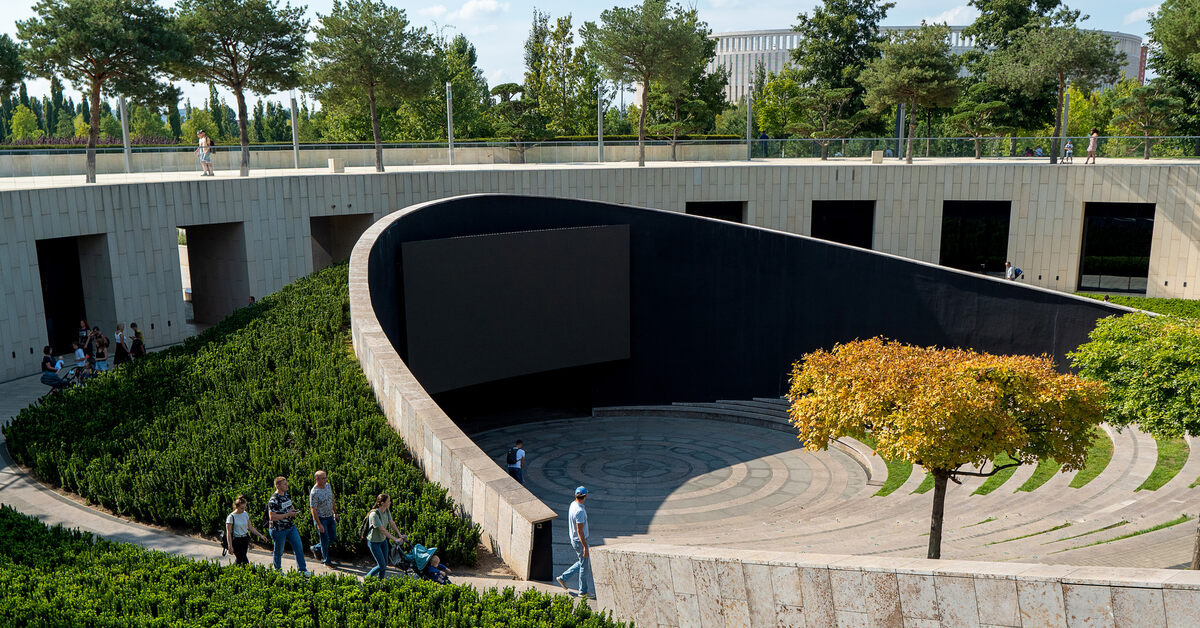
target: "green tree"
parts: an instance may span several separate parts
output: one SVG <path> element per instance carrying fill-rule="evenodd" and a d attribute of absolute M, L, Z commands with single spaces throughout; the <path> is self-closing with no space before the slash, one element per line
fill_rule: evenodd
<path fill-rule="evenodd" d="M 650 128 L 653 133 L 669 137 L 673 161 L 681 135 L 710 132 L 715 126 L 717 115 L 728 107 L 725 97 L 725 91 L 728 81 L 728 71 L 724 68 L 718 68 L 712 72 L 707 72 L 707 66 L 715 55 L 715 40 L 706 39 L 706 52 L 693 60 L 690 77 L 685 82 L 656 84 L 652 92 L 653 96 L 648 100 Z"/>
<path fill-rule="evenodd" d="M 1184 101 L 1163 80 L 1153 80 L 1147 85 L 1134 88 L 1128 96 L 1117 101 L 1114 105 L 1116 112 L 1112 120 L 1113 126 L 1124 135 L 1132 135 L 1141 136 L 1145 159 L 1150 159 L 1155 135 L 1170 135 L 1175 129 L 1174 112 L 1184 106 Z"/>
<path fill-rule="evenodd" d="M 112 143 L 121 142 L 123 134 L 120 121 L 111 113 L 106 113 L 99 117 L 99 132 L 105 139 L 105 143 Z"/>
<path fill-rule="evenodd" d="M 863 102 L 864 88 L 858 76 L 868 64 L 880 56 L 880 47 L 885 41 L 878 27 L 896 3 L 876 0 L 824 0 L 810 13 L 799 13 L 794 30 L 800 34 L 798 45 L 792 51 L 792 61 L 798 72 L 797 77 L 801 85 L 825 89 L 852 89 L 852 100 L 840 109 L 846 117 L 856 115 L 866 107 Z M 766 81 L 756 80 L 756 86 Z M 883 128 L 872 128 L 878 132 Z"/>
<path fill-rule="evenodd" d="M 176 141 L 180 140 L 182 135 L 181 120 L 179 112 L 179 106 L 178 93 L 167 102 L 168 110 L 168 118 L 167 122 L 171 137 Z"/>
<path fill-rule="evenodd" d="M 793 367 L 789 397 L 791 420 L 807 450 L 824 450 L 832 440 L 844 436 L 862 438 L 868 434 L 876 440 L 875 452 L 885 459 L 905 461 L 925 467 L 935 480 L 927 558 L 940 558 L 943 514 L 947 481 L 958 476 L 992 475 L 1000 469 L 1052 458 L 1071 471 L 1084 466 L 1094 427 L 1103 420 L 1104 385 L 1058 372 L 1049 357 L 999 356 L 958 349 L 916 347 L 877 338 L 837 345 L 830 351 L 820 350 L 807 355 Z M 962 470 L 971 465 L 980 469 L 1005 455 L 1016 461 L 984 473 Z"/>
<path fill-rule="evenodd" d="M 1193 1 L 1189 4 L 1182 2 L 1164 2 L 1151 20 L 1149 67 L 1156 72 L 1159 78 L 1169 83 L 1184 99 L 1184 105 L 1174 113 L 1175 126 L 1185 135 L 1196 136 L 1191 141 L 1191 155 L 1200 156 L 1200 64 L 1193 62 L 1193 55 L 1185 54 L 1188 47 L 1184 45 L 1164 45 L 1163 39 L 1170 41 L 1181 39 L 1177 34 L 1179 30 L 1188 28 L 1187 19 L 1200 20 L 1197 15 L 1197 3 Z"/>
<path fill-rule="evenodd" d="M 18 36 L 25 44 L 23 55 L 26 63 L 33 73 L 43 77 L 62 76 L 90 98 L 90 121 L 86 162 L 86 181 L 95 183 L 95 150 L 100 131 L 100 99 L 102 93 L 118 93 L 144 101 L 161 101 L 175 93 L 175 89 L 161 80 L 163 68 L 182 59 L 188 51 L 188 42 L 176 27 L 168 11 L 151 0 L 39 0 L 33 8 L 36 17 L 16 23 Z"/>
<path fill-rule="evenodd" d="M 1100 83 L 1117 81 L 1124 54 L 1116 51 L 1112 39 L 1099 31 L 1085 31 L 1078 28 L 1079 12 L 1062 9 L 1051 18 L 1040 18 L 1032 21 L 1014 36 L 1012 45 L 1006 49 L 997 51 L 989 65 L 989 78 L 999 85 L 1019 90 L 1032 98 L 1043 91 L 1047 82 L 1055 83 L 1057 96 L 1055 109 L 1053 137 L 1050 148 L 1050 163 L 1057 163 L 1062 126 L 1062 113 L 1065 90 L 1068 82 L 1078 85 L 1081 90 L 1089 91 Z"/>
<path fill-rule="evenodd" d="M 199 108 L 193 108 L 190 115 L 181 125 L 181 133 L 182 137 L 192 141 L 197 137 L 197 132 L 202 130 L 208 135 L 212 137 L 218 137 L 218 132 L 217 127 L 211 115 L 207 110 Z"/>
<path fill-rule="evenodd" d="M 922 24 L 920 28 L 899 33 L 880 46 L 883 56 L 870 62 L 858 77 L 865 88 L 864 101 L 873 111 L 882 112 L 895 105 L 905 104 L 909 112 L 909 129 L 906 150 L 906 163 L 911 164 L 913 155 L 912 137 L 916 130 L 918 117 L 915 113 L 916 107 L 939 108 L 951 106 L 957 97 L 960 85 L 958 77 L 959 59 L 950 54 L 949 27 L 944 25 L 932 25 Z"/>
<path fill-rule="evenodd" d="M 546 119 L 540 109 L 541 93 L 544 87 L 550 34 L 549 15 L 535 8 L 529 33 L 524 44 L 524 54 L 525 68 L 524 81 L 521 92 L 521 98 L 529 107 L 523 107 L 522 124 L 530 125 L 521 135 L 529 137 L 540 137 L 548 135 Z"/>
<path fill-rule="evenodd" d="M 31 109 L 22 104 L 18 104 L 14 110 L 9 125 L 12 140 L 22 140 L 35 139 L 40 136 L 40 130 L 38 129 L 36 116 Z"/>
<path fill-rule="evenodd" d="M 149 137 L 166 138 L 170 136 L 170 130 L 162 119 L 156 107 L 139 105 L 133 107 L 130 116 L 130 131 L 134 136 L 143 137 Z"/>
<path fill-rule="evenodd" d="M 600 86 L 599 69 L 583 47 L 575 47 L 571 15 L 557 19 L 553 28 L 548 31 L 545 41 L 540 44 L 543 49 L 541 67 L 536 73 L 538 77 L 537 100 L 540 115 L 545 119 L 545 127 L 553 135 L 580 135 L 594 132 L 598 90 Z"/>
<path fill-rule="evenodd" d="M 319 16 L 321 25 L 316 31 L 316 39 L 311 48 L 307 81 L 322 102 L 336 103 L 365 97 L 368 105 L 371 133 L 375 146 L 376 171 L 383 172 L 382 139 L 377 104 L 381 99 L 392 109 L 401 102 L 418 98 L 429 91 L 434 81 L 431 53 L 433 43 L 425 28 L 412 28 L 404 11 L 375 0 L 346 0 L 345 5 L 336 0 L 329 15 Z"/>
<path fill-rule="evenodd" d="M 56 138 L 72 138 L 76 137 L 74 121 L 69 115 L 67 111 L 61 111 L 53 134 Z"/>
<path fill-rule="evenodd" d="M 869 112 L 863 110 L 851 115 L 847 110 L 854 104 L 855 90 L 848 88 L 831 88 L 806 85 L 802 82 L 801 75 L 795 68 L 789 67 L 772 76 L 766 83 L 763 94 L 754 110 L 759 129 L 775 137 L 793 136 L 816 140 L 821 149 L 821 160 L 828 159 L 828 147 L 834 140 L 848 137 L 869 119 Z"/>
<path fill-rule="evenodd" d="M 88 134 L 90 125 L 85 119 L 84 115 L 81 113 L 75 116 L 72 121 L 73 123 L 74 137 L 84 137 Z"/>
<path fill-rule="evenodd" d="M 1200 72 L 1200 0 L 1164 0 L 1150 17 L 1152 37 L 1167 56 L 1189 63 L 1193 71 Z"/>
<path fill-rule="evenodd" d="M 25 68 L 20 56 L 20 47 L 6 34 L 0 34 L 0 97 L 8 99 L 22 82 L 25 76 Z"/>
<path fill-rule="evenodd" d="M 706 24 L 700 21 L 695 7 L 686 9 L 676 4 L 668 4 L 667 0 L 643 0 L 641 5 L 633 7 L 615 7 L 602 12 L 599 26 L 593 22 L 584 23 L 581 35 L 589 54 L 613 82 L 620 84 L 638 84 L 642 86 L 638 126 L 639 166 L 645 166 L 645 140 L 647 103 L 654 84 L 674 87 L 689 80 L 697 60 L 707 52 L 709 31 Z"/>
<path fill-rule="evenodd" d="M 455 138 L 488 137 L 492 131 L 491 95 L 482 71 L 477 64 L 478 59 L 475 47 L 464 35 L 460 34 L 449 40 L 435 39 L 432 68 L 435 81 L 423 97 L 406 101 L 397 109 L 397 125 L 403 134 L 396 139 L 447 139 L 446 116 L 445 83 L 450 82 L 453 98 Z"/>
<path fill-rule="evenodd" d="M 977 83 L 964 91 L 952 114 L 947 120 L 950 128 L 968 135 L 974 140 L 975 159 L 982 159 L 982 138 L 1004 131 L 1005 127 L 997 118 L 1008 109 L 1008 105 L 997 97 L 991 85 L 986 83 Z"/>
<path fill-rule="evenodd" d="M 517 143 L 514 149 L 516 156 L 515 163 L 524 163 L 525 153 L 531 146 L 527 143 L 547 135 L 537 103 L 521 97 L 525 87 L 516 83 L 506 83 L 492 87 L 490 94 L 500 100 L 491 110 L 495 120 L 494 127 L 496 135 Z"/>
<path fill-rule="evenodd" d="M 249 137 L 245 92 L 269 93 L 296 87 L 301 83 L 297 66 L 305 51 L 308 20 L 302 17 L 306 7 L 279 6 L 278 0 L 179 0 L 177 6 L 180 29 L 191 35 L 192 54 L 174 69 L 184 79 L 198 83 L 206 82 L 225 86 L 233 92 L 237 107 L 237 123 L 241 148 L 240 175 L 249 175 Z"/>

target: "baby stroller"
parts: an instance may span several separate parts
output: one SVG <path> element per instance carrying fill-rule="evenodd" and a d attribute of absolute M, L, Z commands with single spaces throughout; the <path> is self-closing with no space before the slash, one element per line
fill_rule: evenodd
<path fill-rule="evenodd" d="M 436 554 L 437 548 L 433 547 L 427 548 L 420 544 L 414 544 L 411 550 L 405 552 L 400 544 L 392 543 L 389 559 L 395 567 L 410 577 L 442 582 L 449 585 L 449 579 L 443 575 L 440 580 L 426 570 L 431 558 Z"/>

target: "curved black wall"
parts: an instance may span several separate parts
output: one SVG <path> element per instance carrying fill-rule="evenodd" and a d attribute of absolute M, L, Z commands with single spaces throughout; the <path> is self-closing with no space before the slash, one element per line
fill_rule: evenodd
<path fill-rule="evenodd" d="M 916 344 L 969 347 L 995 353 L 1051 354 L 1062 368 L 1066 353 L 1085 341 L 1097 318 L 1126 311 L 1111 305 L 799 236 L 670 212 L 570 199 L 490 195 L 453 198 L 417 209 L 395 221 L 380 237 L 371 252 L 370 289 L 378 318 L 402 358 L 407 359 L 400 246 L 402 242 L 494 233 L 600 225 L 630 225 L 631 358 L 625 360 L 516 378 L 440 394 L 436 400 L 455 419 L 541 407 L 584 410 L 594 406 L 777 396 L 785 393 L 791 364 L 806 352 L 839 342 L 879 335 Z M 420 365 L 409 365 L 420 379 Z"/>

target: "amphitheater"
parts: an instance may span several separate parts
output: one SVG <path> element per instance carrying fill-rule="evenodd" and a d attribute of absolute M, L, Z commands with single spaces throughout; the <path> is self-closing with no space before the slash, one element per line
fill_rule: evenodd
<path fill-rule="evenodd" d="M 1159 461 L 1156 441 L 1138 430 L 1104 428 L 1114 447 L 1110 463 L 1089 483 L 1073 489 L 1073 474 L 1058 474 L 1031 492 L 1017 491 L 1036 471 L 1025 465 L 991 493 L 976 494 L 983 477 L 949 485 L 942 561 L 924 560 L 930 503 L 919 467 L 891 494 L 878 496 L 889 469 L 864 443 L 846 438 L 825 452 L 804 452 L 787 420 L 785 370 L 804 348 L 878 332 L 909 341 L 1062 356 L 1083 341 L 1097 318 L 1128 310 L 1058 291 L 1078 288 L 1086 204 L 1154 204 L 1154 232 L 1146 288 L 1150 295 L 1193 296 L 1200 167 L 1193 164 L 1113 165 L 1079 171 L 1019 165 L 883 166 L 771 162 L 759 164 L 665 164 L 641 170 L 620 166 L 410 168 L 382 174 L 317 174 L 200 181 L 169 177 L 89 187 L 45 187 L 6 191 L 1 261 L 20 272 L 5 287 L 5 414 L 15 413 L 31 390 L 25 345 L 45 336 L 49 308 L 38 285 L 40 241 L 74 239 L 80 257 L 103 258 L 111 293 L 84 295 L 88 309 L 158 323 L 151 344 L 171 344 L 188 334 L 174 229 L 188 227 L 190 265 L 237 279 L 220 283 L 192 273 L 194 307 L 211 317 L 338 258 L 349 257 L 354 349 L 382 407 L 430 478 L 445 486 L 518 578 L 546 581 L 573 560 L 561 522 L 574 485 L 589 486 L 597 604 L 638 625 L 998 625 L 1200 625 L 1200 578 L 1187 570 L 1196 523 L 1189 519 L 1200 463 L 1194 438 L 1184 467 L 1158 490 L 1138 490 Z M 1014 283 L 937 266 L 941 211 L 947 201 L 1012 201 L 1007 255 L 1024 260 L 1029 281 Z M 815 205 L 830 198 L 872 199 L 871 251 L 811 238 Z M 31 482 L 9 463 L 0 499 L 31 512 L 50 503 L 12 492 Z M 502 471 L 503 453 L 519 437 L 530 452 L 524 487 Z M 529 283 L 540 301 L 525 309 L 511 294 L 513 270 L 554 269 Z M 714 208 L 737 207 L 745 226 L 695 215 Z M 474 300 L 428 298 L 448 285 L 473 287 Z M 139 543 L 139 532 L 107 521 L 106 533 Z M 204 556 L 184 540 L 169 549 Z"/>

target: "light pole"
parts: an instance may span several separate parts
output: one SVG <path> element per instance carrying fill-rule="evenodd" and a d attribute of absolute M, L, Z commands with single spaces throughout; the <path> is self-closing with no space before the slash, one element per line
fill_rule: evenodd
<path fill-rule="evenodd" d="M 454 144 L 453 113 L 452 90 L 451 82 L 447 81 L 445 84 L 446 92 L 446 105 L 447 117 L 448 139 L 448 161 L 449 165 L 454 165 Z"/>
<path fill-rule="evenodd" d="M 604 163 L 603 121 L 604 115 L 603 96 L 603 84 L 597 84 L 597 137 L 598 163 Z"/>
<path fill-rule="evenodd" d="M 120 112 L 120 119 L 122 132 L 123 150 L 126 174 L 132 172 L 131 152 L 129 128 L 129 115 L 125 97 L 122 95 L 118 97 L 118 101 Z"/>
<path fill-rule="evenodd" d="M 746 101 L 747 107 L 746 128 L 747 150 L 747 161 L 752 161 L 752 105 L 753 83 L 749 83 L 747 88 Z"/>
<path fill-rule="evenodd" d="M 298 125 L 297 102 L 294 89 L 290 91 L 291 120 L 293 151 L 294 168 L 298 169 L 300 164 L 299 159 Z"/>

